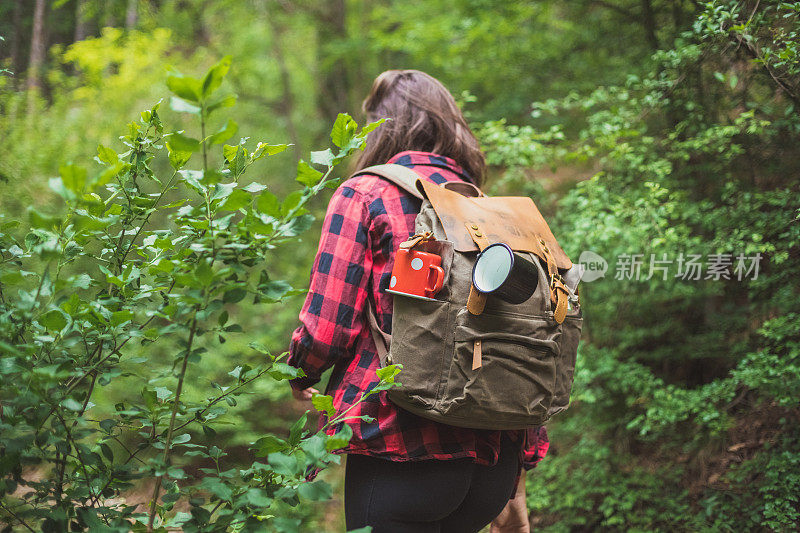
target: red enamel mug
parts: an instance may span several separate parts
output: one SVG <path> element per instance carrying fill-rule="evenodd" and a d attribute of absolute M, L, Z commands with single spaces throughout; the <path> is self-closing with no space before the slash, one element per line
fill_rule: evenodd
<path fill-rule="evenodd" d="M 387 292 L 423 299 L 432 299 L 435 294 L 441 290 L 444 281 L 445 273 L 441 265 L 441 257 L 435 254 L 411 249 L 399 248 L 396 253 L 394 265 Z"/>

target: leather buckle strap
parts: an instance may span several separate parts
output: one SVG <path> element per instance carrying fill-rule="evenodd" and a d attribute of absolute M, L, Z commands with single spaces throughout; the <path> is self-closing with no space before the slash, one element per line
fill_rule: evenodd
<path fill-rule="evenodd" d="M 421 234 L 416 234 L 412 236 L 408 239 L 399 245 L 400 248 L 406 249 L 410 249 L 418 244 L 430 241 L 436 240 L 432 232 L 428 231 Z"/>
<path fill-rule="evenodd" d="M 551 286 L 550 284 L 551 296 L 555 294 L 556 306 L 554 313 L 554 318 L 557 323 L 561 324 L 565 319 L 568 308 L 569 290 L 563 281 L 562 277 L 556 273 L 551 279 Z"/>
<path fill-rule="evenodd" d="M 474 315 L 478 315 L 482 313 L 486 303 L 487 295 L 477 290 L 473 282 L 470 287 L 470 292 L 467 301 L 467 308 L 470 313 Z M 481 252 L 490 244 L 485 234 L 477 223 L 467 222 L 465 225 L 470 236 L 478 247 Z"/>
<path fill-rule="evenodd" d="M 544 256 L 550 281 L 549 285 L 551 302 L 555 304 L 554 318 L 559 325 L 564 321 L 568 308 L 568 299 L 570 292 L 566 286 L 562 277 L 559 273 L 555 260 L 545 241 L 540 238 L 538 242 L 541 251 Z"/>

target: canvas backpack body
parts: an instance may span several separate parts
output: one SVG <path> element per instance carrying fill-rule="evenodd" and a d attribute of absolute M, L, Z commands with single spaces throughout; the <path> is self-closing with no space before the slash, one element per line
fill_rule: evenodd
<path fill-rule="evenodd" d="M 520 429 L 539 426 L 568 406 L 582 324 L 582 315 L 576 292 L 577 279 L 563 279 L 576 276 L 576 269 L 558 244 L 530 197 L 487 197 L 468 182 L 451 182 L 439 185 L 423 180 L 406 166 L 386 164 L 367 168 L 356 174 L 379 174 L 423 201 L 415 222 L 416 235 L 401 246 L 439 254 L 445 274 L 442 288 L 431 301 L 394 295 L 391 337 L 379 329 L 371 305 L 369 321 L 382 365 L 403 364 L 397 379 L 401 386 L 389 391 L 389 398 L 397 405 L 420 416 L 446 424 L 477 429 Z M 534 294 L 521 304 L 511 304 L 499 298 L 476 291 L 472 284 L 472 268 L 480 251 L 493 242 L 503 242 L 536 265 L 539 279 Z"/>

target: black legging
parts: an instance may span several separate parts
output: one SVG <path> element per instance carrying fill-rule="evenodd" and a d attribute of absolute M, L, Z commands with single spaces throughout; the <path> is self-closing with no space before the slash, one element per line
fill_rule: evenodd
<path fill-rule="evenodd" d="M 397 462 L 351 453 L 347 458 L 345 484 L 345 516 L 348 530 L 371 526 L 373 533 L 460 533 L 477 532 L 493 520 L 506 505 L 512 493 L 519 468 L 518 447 L 503 434 L 498 462 L 493 466 L 477 465 L 468 459 L 411 461 Z"/>

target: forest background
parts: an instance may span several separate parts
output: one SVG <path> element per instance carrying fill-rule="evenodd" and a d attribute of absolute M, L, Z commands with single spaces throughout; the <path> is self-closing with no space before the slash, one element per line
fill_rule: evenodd
<path fill-rule="evenodd" d="M 789 531 L 800 526 L 800 310 L 797 275 L 800 270 L 800 2 L 655 0 L 496 1 L 490 0 L 369 1 L 365 0 L 5 0 L 0 5 L 0 207 L 2 214 L 0 403 L 0 524 L 11 530 L 126 530 L 130 517 L 193 531 L 342 531 L 340 467 L 327 468 L 315 490 L 300 487 L 304 465 L 331 461 L 315 435 L 285 383 L 292 371 L 279 366 L 301 305 L 328 196 L 363 137 L 343 112 L 363 122 L 359 105 L 377 74 L 388 68 L 419 68 L 441 79 L 458 99 L 485 150 L 490 167 L 489 192 L 532 196 L 573 261 L 589 250 L 608 262 L 606 275 L 581 286 L 585 323 L 571 408 L 548 424 L 551 453 L 527 478 L 532 527 L 548 531 Z M 88 251 L 91 237 L 106 251 L 123 242 L 136 252 L 103 271 Z M 257 249 L 246 268 L 269 262 L 261 278 L 229 266 L 240 247 Z M 162 306 L 158 283 L 168 278 L 183 293 Z M 227 209 L 272 236 L 258 243 Z M 157 209 L 150 203 L 165 180 L 171 204 Z M 62 280 L 50 270 L 54 264 L 77 269 Z M 194 193 L 200 201 L 199 212 L 178 205 Z M 124 333 L 126 340 L 101 359 L 104 347 Z M 164 505 L 146 506 L 155 488 Z M 135 301 L 156 310 L 139 317 Z M 159 329 L 145 328 L 155 316 L 164 322 Z M 208 235 L 219 219 L 225 234 Z M 175 260 L 153 263 L 151 253 Z M 219 185 L 233 175 L 236 186 Z"/>

